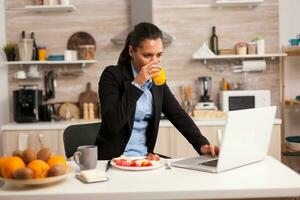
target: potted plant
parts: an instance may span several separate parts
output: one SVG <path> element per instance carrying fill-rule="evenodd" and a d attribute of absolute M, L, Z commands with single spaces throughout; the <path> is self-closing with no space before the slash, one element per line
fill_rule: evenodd
<path fill-rule="evenodd" d="M 15 61 L 16 57 L 17 45 L 13 43 L 9 43 L 5 45 L 4 48 L 3 48 L 7 58 L 7 61 Z"/>

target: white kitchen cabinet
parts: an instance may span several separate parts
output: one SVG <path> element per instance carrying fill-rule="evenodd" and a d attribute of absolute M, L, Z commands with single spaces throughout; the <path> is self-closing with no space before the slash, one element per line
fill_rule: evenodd
<path fill-rule="evenodd" d="M 155 145 L 154 152 L 157 153 L 167 156 L 171 157 L 170 144 L 170 130 L 172 130 L 168 127 L 160 127 L 158 137 Z"/>
<path fill-rule="evenodd" d="M 5 155 L 11 155 L 14 150 L 19 149 L 19 139 L 20 135 L 28 135 L 28 140 L 27 147 L 33 149 L 37 151 L 41 148 L 41 145 L 38 138 L 38 135 L 41 134 L 43 135 L 42 140 L 44 147 L 50 147 L 53 153 L 55 154 L 59 154 L 64 155 L 64 148 L 63 148 L 61 132 L 58 130 L 28 130 L 24 131 L 3 131 L 2 133 L 3 141 L 2 139 L 3 145 L 2 143 L 3 153 Z"/>
<path fill-rule="evenodd" d="M 199 155 L 192 146 L 182 135 L 175 127 L 169 127 L 169 132 L 164 128 L 159 130 L 159 136 L 157 142 L 161 148 L 165 142 L 165 151 L 169 148 L 170 152 L 169 153 L 165 152 L 165 155 L 169 155 L 170 157 L 174 158 L 193 157 Z M 280 131 L 281 127 L 278 123 L 273 126 L 272 134 L 269 147 L 268 154 L 272 156 L 280 161 L 281 159 L 281 136 Z M 219 128 L 223 133 L 224 126 L 199 126 L 201 133 L 208 139 L 211 144 L 218 145 L 218 132 Z M 165 136 L 160 136 L 167 132 L 169 139 Z M 255 143 L 253 147 L 255 149 Z"/>
<path fill-rule="evenodd" d="M 175 127 L 171 127 L 173 128 L 170 128 L 170 139 L 171 149 L 170 147 L 171 153 L 171 157 L 174 158 L 190 157 L 197 156 L 198 154 L 194 149 L 192 146 L 184 137 Z M 218 129 L 223 129 L 223 127 L 221 126 L 201 126 L 199 128 L 201 132 L 209 141 L 209 142 L 213 144 L 218 145 L 217 133 Z"/>

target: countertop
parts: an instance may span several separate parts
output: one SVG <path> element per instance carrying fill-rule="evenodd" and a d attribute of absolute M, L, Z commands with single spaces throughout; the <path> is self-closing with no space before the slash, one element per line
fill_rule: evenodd
<path fill-rule="evenodd" d="M 63 130 L 67 127 L 71 125 L 76 124 L 91 123 L 100 122 L 100 120 L 88 121 L 82 120 L 78 120 L 80 121 L 67 121 L 51 122 L 47 122 L 27 123 L 9 123 L 2 126 L 1 125 L 1 130 L 4 131 L 9 131 L 28 130 Z M 196 125 L 199 126 L 224 126 L 225 124 L 225 120 L 223 119 L 207 119 L 203 120 L 197 119 L 193 119 Z M 160 122 L 160 127 L 173 127 L 172 123 L 168 120 L 163 118 Z M 275 119 L 274 124 L 281 124 L 281 119 Z"/>
<path fill-rule="evenodd" d="M 300 196 L 300 176 L 296 173 L 272 157 L 268 156 L 265 160 L 259 162 L 216 174 L 211 173 L 172 167 L 172 169 L 161 168 L 147 171 L 125 171 L 114 168 L 110 168 L 107 173 L 108 181 L 88 184 L 84 184 L 75 178 L 73 172 L 63 181 L 52 185 L 37 187 L 18 187 L 5 183 L 0 189 L 0 199 L 13 200 L 33 200 L 44 199 L 67 200 L 95 200 L 97 199 L 106 200 L 110 199 L 115 200 L 119 199 L 126 200 L 134 199 L 147 200 L 151 199 L 155 200 L 186 199 L 225 199 L 248 198 L 264 198 L 295 197 Z M 106 161 L 99 161 L 97 169 L 104 170 Z"/>

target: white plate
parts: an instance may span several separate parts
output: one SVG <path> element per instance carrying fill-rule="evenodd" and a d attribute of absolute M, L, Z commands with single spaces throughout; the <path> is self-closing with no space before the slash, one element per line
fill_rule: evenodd
<path fill-rule="evenodd" d="M 159 161 L 150 161 L 152 164 L 152 166 L 137 167 L 131 166 L 133 167 L 127 166 L 122 166 L 116 165 L 112 160 L 111 165 L 119 169 L 131 171 L 143 171 L 157 169 L 163 166 L 164 166 L 165 163 L 161 160 Z M 127 159 L 131 160 L 138 159 L 143 159 L 143 157 L 133 157 L 135 158 L 130 157 Z"/>
<path fill-rule="evenodd" d="M 67 173 L 63 175 L 51 177 L 38 179 L 31 179 L 23 180 L 11 179 L 0 177 L 0 181 L 2 181 L 16 185 L 41 185 L 48 184 L 52 183 L 57 182 L 66 178 L 73 170 L 71 167 L 69 167 Z"/>

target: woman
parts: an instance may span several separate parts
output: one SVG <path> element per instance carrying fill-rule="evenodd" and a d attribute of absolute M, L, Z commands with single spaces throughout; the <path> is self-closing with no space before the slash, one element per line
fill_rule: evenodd
<path fill-rule="evenodd" d="M 153 151 L 157 137 L 161 112 L 162 112 L 193 146 L 196 151 L 200 154 L 209 154 L 214 155 L 218 154 L 219 150 L 216 146 L 209 144 L 206 138 L 202 135 L 193 121 L 186 112 L 182 109 L 170 90 L 166 83 L 160 86 L 153 84 L 152 79 L 154 76 L 158 75 L 161 68 L 160 64 L 163 52 L 162 34 L 158 27 L 149 23 L 139 23 L 127 37 L 124 49 L 121 53 L 118 61 L 118 65 L 114 66 L 108 66 L 102 73 L 99 83 L 99 97 L 101 104 L 101 111 L 102 123 L 101 128 L 96 140 L 96 144 L 98 147 L 98 159 L 111 159 L 120 155 L 131 156 L 144 156 Z"/>

